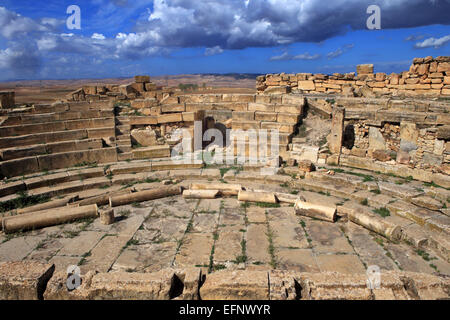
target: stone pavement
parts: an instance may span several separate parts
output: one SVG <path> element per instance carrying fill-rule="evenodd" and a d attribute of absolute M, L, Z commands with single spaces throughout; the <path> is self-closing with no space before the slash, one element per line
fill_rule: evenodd
<path fill-rule="evenodd" d="M 55 264 L 57 272 L 65 270 L 71 265 L 79 265 L 83 274 L 93 269 L 103 272 L 155 272 L 168 268 L 181 268 L 200 267 L 206 273 L 212 273 L 222 269 L 233 270 L 269 270 L 274 269 L 301 272 L 337 272 L 345 274 L 364 274 L 369 266 L 377 265 L 382 271 L 409 271 L 430 274 L 436 273 L 450 275 L 450 264 L 439 256 L 417 249 L 406 242 L 395 243 L 351 222 L 339 221 L 334 224 L 295 215 L 294 208 L 285 204 L 273 207 L 262 207 L 257 204 L 242 204 L 235 198 L 207 200 L 187 200 L 178 196 L 114 208 L 117 222 L 108 226 L 101 225 L 99 219 L 82 221 L 18 234 L 0 236 L 0 262 L 30 260 Z M 304 192 L 305 196 L 313 197 L 312 193 Z"/>

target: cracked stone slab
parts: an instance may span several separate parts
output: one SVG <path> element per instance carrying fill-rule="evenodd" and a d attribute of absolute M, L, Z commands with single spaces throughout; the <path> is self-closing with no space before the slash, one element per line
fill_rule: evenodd
<path fill-rule="evenodd" d="M 349 222 L 346 225 L 346 233 L 348 236 L 356 253 L 357 253 L 360 259 L 364 262 L 367 267 L 372 266 L 378 266 L 382 270 L 398 270 L 398 268 L 392 259 L 386 256 L 386 253 L 382 247 L 377 243 L 366 229 L 359 226 L 353 223 Z"/>
<path fill-rule="evenodd" d="M 216 241 L 215 245 L 214 260 L 215 262 L 219 262 L 235 261 L 237 257 L 242 254 L 242 250 L 241 243 L 245 234 L 242 231 L 245 231 L 245 225 L 238 225 L 236 226 L 229 226 L 223 227 L 219 229 L 219 237 Z"/>
<path fill-rule="evenodd" d="M 183 238 L 183 242 L 178 253 L 175 258 L 174 266 L 178 268 L 183 267 L 208 266 L 210 260 L 211 250 L 214 242 L 212 234 L 190 233 Z"/>
<path fill-rule="evenodd" d="M 319 267 L 322 272 L 337 272 L 347 274 L 357 274 L 366 273 L 366 270 L 360 259 L 356 255 L 348 254 L 340 254 L 342 255 L 334 254 L 324 254 L 316 256 L 316 260 Z"/>
<path fill-rule="evenodd" d="M 62 247 L 62 248 L 58 253 L 58 255 L 65 256 L 81 256 L 87 252 L 89 252 L 92 248 L 96 246 L 96 245 L 105 234 L 105 233 L 101 232 L 91 231 L 83 231 L 76 237 Z"/>
<path fill-rule="evenodd" d="M 301 272 L 321 272 L 317 264 L 313 253 L 311 249 L 277 249 L 276 253 L 277 261 L 277 269 L 285 270 L 289 270 Z"/>
<path fill-rule="evenodd" d="M 271 260 L 268 250 L 269 246 L 269 242 L 267 236 L 267 226 L 263 224 L 249 224 L 247 231 L 247 255 L 250 263 L 255 262 L 269 263 Z"/>
<path fill-rule="evenodd" d="M 113 265 L 110 271 L 117 272 L 156 272 L 166 268 L 170 268 L 174 259 L 177 247 L 177 242 L 165 242 L 163 243 L 159 243 L 140 245 L 135 245 L 124 249 Z"/>
<path fill-rule="evenodd" d="M 326 222 L 316 221 L 310 221 L 306 224 L 306 228 L 311 239 L 314 250 L 314 252 L 319 253 L 354 253 L 353 249 L 346 238 L 342 233 L 338 225 Z"/>

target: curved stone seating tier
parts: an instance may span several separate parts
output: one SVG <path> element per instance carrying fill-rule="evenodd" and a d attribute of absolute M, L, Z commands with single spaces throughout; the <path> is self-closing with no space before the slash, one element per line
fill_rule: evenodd
<path fill-rule="evenodd" d="M 70 111 L 55 113 L 31 114 L 24 114 L 8 116 L 3 125 L 8 126 L 21 125 L 42 123 L 51 122 L 73 120 L 87 119 L 98 118 L 110 118 L 115 116 L 113 110 L 89 110 L 84 112 L 76 111 Z"/>
<path fill-rule="evenodd" d="M 387 208 L 393 216 L 385 219 L 403 228 L 403 238 L 418 248 L 428 247 L 438 251 L 440 255 L 449 261 L 448 240 L 450 233 L 450 224 L 449 213 L 442 203 L 448 203 L 450 192 L 445 189 L 425 186 L 416 180 L 406 185 L 399 185 L 382 175 L 377 176 L 378 181 L 366 181 L 367 171 L 350 171 L 354 174 L 346 173 L 327 174 L 326 170 L 307 174 L 304 179 L 295 179 L 289 175 L 263 175 L 259 172 L 262 167 L 246 167 L 245 171 L 237 172 L 231 169 L 222 175 L 219 169 L 198 169 L 202 164 L 187 165 L 170 161 L 140 161 L 142 162 L 112 164 L 102 168 L 81 169 L 28 178 L 3 184 L 0 189 L 1 201 L 13 200 L 15 193 L 26 191 L 30 195 L 50 196 L 77 195 L 83 192 L 82 201 L 94 197 L 99 197 L 103 194 L 111 193 L 132 187 L 136 189 L 154 188 L 158 181 L 170 179 L 184 180 L 187 184 L 181 183 L 189 188 L 190 181 L 222 181 L 239 184 L 248 189 L 258 188 L 275 192 L 280 199 L 288 199 L 289 204 L 295 196 L 287 194 L 285 188 L 299 190 L 301 195 L 309 201 L 320 203 L 336 202 L 338 214 L 345 218 L 349 210 L 357 210 L 372 215 L 370 208 L 358 204 L 364 200 L 371 208 Z M 442 199 L 437 201 L 432 199 Z"/>
<path fill-rule="evenodd" d="M 106 148 L 60 153 L 30 157 L 0 162 L 0 169 L 3 176 L 8 177 L 20 176 L 31 173 L 71 167 L 85 163 L 95 163 L 99 164 L 106 163 L 117 162 L 117 150 L 115 146 L 110 148 Z"/>
<path fill-rule="evenodd" d="M 81 150 L 95 149 L 99 149 L 103 147 L 103 139 L 86 139 L 84 140 L 77 140 L 57 142 L 34 145 L 25 146 L 12 148 L 0 149 L 0 160 L 4 161 L 33 156 L 74 151 Z"/>
<path fill-rule="evenodd" d="M 108 137 L 115 137 L 115 130 L 114 126 L 109 128 L 99 128 L 85 129 L 69 130 L 50 132 L 39 133 L 23 135 L 19 136 L 7 137 L 0 138 L 0 149 L 19 147 L 17 146 L 26 146 L 40 144 L 45 143 L 49 143 L 69 141 L 77 140 L 101 138 Z"/>
<path fill-rule="evenodd" d="M 91 119 L 71 120 L 66 121 L 32 124 L 12 126 L 0 126 L 0 137 L 6 137 L 10 136 L 31 134 L 40 133 L 59 131 L 69 130 L 97 128 L 114 127 L 115 123 L 114 118 L 99 118 L 95 119 Z"/>

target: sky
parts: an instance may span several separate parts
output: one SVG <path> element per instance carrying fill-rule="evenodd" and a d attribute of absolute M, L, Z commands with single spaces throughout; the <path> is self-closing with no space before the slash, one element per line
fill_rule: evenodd
<path fill-rule="evenodd" d="M 130 77 L 136 74 L 146 74 L 150 76 L 207 73 L 297 73 L 304 72 L 328 74 L 354 72 L 357 64 L 374 63 L 376 72 L 400 72 L 408 69 L 414 57 L 450 55 L 450 0 L 186 0 L 10 0 L 0 0 L 0 81 L 19 80 Z M 380 29 L 369 30 L 367 22 L 375 13 L 367 9 L 375 4 L 380 10 Z M 69 9 L 75 5 L 79 8 L 80 28 L 73 28 L 77 12 Z"/>

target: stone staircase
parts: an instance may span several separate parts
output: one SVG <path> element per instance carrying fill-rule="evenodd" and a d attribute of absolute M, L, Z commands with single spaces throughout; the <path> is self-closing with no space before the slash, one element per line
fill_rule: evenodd
<path fill-rule="evenodd" d="M 118 152 L 118 160 L 120 161 L 132 158 L 132 151 L 131 132 L 131 128 L 130 121 L 129 117 L 123 116 L 117 116 L 115 119 L 116 144 Z"/>

